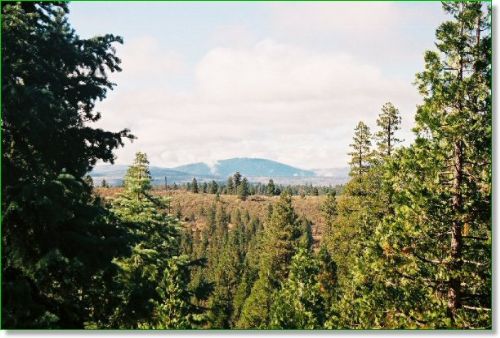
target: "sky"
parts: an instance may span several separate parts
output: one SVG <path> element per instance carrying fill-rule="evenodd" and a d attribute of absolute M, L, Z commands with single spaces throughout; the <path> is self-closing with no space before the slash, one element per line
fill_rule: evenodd
<path fill-rule="evenodd" d="M 95 126 L 115 131 L 128 127 L 138 139 L 116 151 L 116 163 L 130 165 L 137 151 L 147 152 L 151 165 L 171 167 L 194 162 L 213 164 L 218 160 L 236 157 L 255 157 L 275 160 L 305 169 L 345 168 L 355 125 L 362 120 L 375 132 L 377 117 L 383 104 L 389 101 L 399 108 L 403 123 L 399 136 L 408 144 L 412 139 L 413 116 L 421 98 L 414 84 L 415 74 L 423 69 L 424 50 L 435 49 L 435 30 L 446 18 L 439 2 L 387 2 L 76 2 L 70 3 L 69 21 L 83 39 L 109 33 L 122 36 L 125 44 L 116 46 L 117 54 L 121 59 L 123 71 L 110 76 L 117 85 L 96 108 L 104 116 Z"/>

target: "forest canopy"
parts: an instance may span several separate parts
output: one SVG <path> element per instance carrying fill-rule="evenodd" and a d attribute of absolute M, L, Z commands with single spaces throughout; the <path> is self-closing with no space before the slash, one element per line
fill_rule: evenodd
<path fill-rule="evenodd" d="M 121 37 L 107 34 L 83 40 L 68 22 L 68 3 L 52 2 L 2 2 L 2 329 L 371 329 L 492 329 L 492 71 L 491 4 L 464 1 L 441 3 L 448 20 L 436 28 L 435 49 L 423 53 L 424 67 L 416 76 L 415 85 L 423 99 L 414 113 L 414 141 L 404 146 L 400 137 L 402 119 L 399 108 L 387 101 L 372 121 L 355 121 L 349 153 L 350 179 L 342 188 L 277 185 L 271 178 L 267 184 L 255 185 L 237 171 L 224 182 L 203 182 L 197 178 L 171 195 L 153 187 L 147 154 L 138 151 L 124 178 L 124 185 L 110 198 L 103 193 L 109 186 L 95 187 L 89 173 L 99 161 L 114 163 L 116 150 L 135 138 L 129 130 L 108 131 L 94 126 L 102 114 L 94 109 L 116 85 L 109 80 L 110 73 L 122 71 L 115 45 L 125 43 Z M 209 202 L 187 215 L 175 199 L 180 194 L 191 200 L 203 194 Z M 321 203 L 314 218 L 298 209 L 298 203 Z M 257 212 L 246 206 L 265 202 L 265 212 Z"/>

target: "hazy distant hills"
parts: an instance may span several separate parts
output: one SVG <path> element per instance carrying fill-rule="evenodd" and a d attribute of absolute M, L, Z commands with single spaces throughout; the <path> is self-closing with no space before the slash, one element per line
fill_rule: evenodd
<path fill-rule="evenodd" d="M 127 165 L 97 165 L 91 173 L 91 176 L 97 178 L 99 177 L 123 179 L 128 167 Z M 173 169 L 151 166 L 150 171 L 152 177 L 163 177 L 165 176 L 174 178 L 175 177 L 184 178 L 187 174 L 187 173 L 179 171 Z M 190 177 L 192 180 L 192 175 Z"/>
<path fill-rule="evenodd" d="M 197 175 L 213 175 L 221 177 L 228 177 L 238 171 L 244 176 L 249 177 L 259 177 L 263 176 L 270 177 L 311 177 L 316 175 L 313 171 L 304 170 L 271 160 L 255 158 L 234 158 L 218 161 L 213 167 L 209 167 L 206 163 L 196 163 L 175 167 L 174 170 L 176 170 Z"/>
<path fill-rule="evenodd" d="M 201 181 L 213 180 L 220 181 L 225 181 L 227 177 L 232 175 L 237 171 L 253 182 L 266 182 L 271 177 L 276 183 L 287 184 L 299 184 L 310 183 L 314 185 L 330 185 L 346 183 L 348 175 L 348 168 L 338 168 L 315 170 L 305 170 L 275 161 L 257 158 L 230 158 L 232 159 L 221 160 L 217 162 L 212 167 L 205 163 L 192 163 L 172 168 L 150 167 L 150 171 L 155 184 L 163 184 L 166 175 L 169 184 L 188 182 L 194 177 Z M 99 185 L 104 178 L 109 184 L 117 185 L 121 183 L 128 167 L 125 165 L 97 165 L 90 174 L 94 179 L 96 185 Z"/>

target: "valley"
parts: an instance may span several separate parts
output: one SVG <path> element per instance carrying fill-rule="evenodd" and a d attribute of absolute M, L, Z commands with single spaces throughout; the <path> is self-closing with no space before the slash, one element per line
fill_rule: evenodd
<path fill-rule="evenodd" d="M 246 200 L 241 200 L 235 195 L 221 195 L 217 198 L 215 194 L 201 193 L 193 193 L 188 191 L 178 190 L 172 190 L 166 191 L 161 188 L 152 189 L 152 194 L 156 196 L 165 197 L 169 198 L 169 212 L 173 215 L 179 218 L 183 227 L 195 231 L 200 231 L 207 225 L 207 215 L 206 211 L 214 204 L 223 207 L 228 215 L 234 214 L 238 210 L 242 214 L 248 211 L 250 217 L 256 217 L 262 221 L 266 218 L 269 207 L 279 200 L 279 196 L 253 195 L 249 196 Z M 292 205 L 296 213 L 299 218 L 305 218 L 311 222 L 312 233 L 314 241 L 313 246 L 317 248 L 325 228 L 325 222 L 320 208 L 326 199 L 326 196 L 322 196 L 292 196 Z M 111 203 L 115 198 L 123 192 L 123 188 L 115 187 L 109 188 L 95 188 L 96 193 L 104 198 L 107 202 Z M 230 222 L 228 226 L 230 230 L 233 226 Z"/>

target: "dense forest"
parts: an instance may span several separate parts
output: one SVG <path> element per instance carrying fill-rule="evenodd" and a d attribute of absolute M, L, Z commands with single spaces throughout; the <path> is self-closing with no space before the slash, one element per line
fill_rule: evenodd
<path fill-rule="evenodd" d="M 400 141 L 401 114 L 390 101 L 382 106 L 372 132 L 364 120 L 355 125 L 350 153 L 350 181 L 341 188 L 287 187 L 273 184 L 253 185 L 237 173 L 224 183 L 199 184 L 195 181 L 177 189 L 186 194 L 206 194 L 210 205 L 187 219 L 166 194 L 158 194 L 152 185 L 147 154 L 139 152 L 125 175 L 123 187 L 111 198 L 105 198 L 87 174 L 100 161 L 114 163 L 113 151 L 135 137 L 128 129 L 115 132 L 91 127 L 102 115 L 93 108 L 115 85 L 108 78 L 110 73 L 122 70 L 114 46 L 123 42 L 120 36 L 105 35 L 87 39 L 80 38 L 68 22 L 67 3 L 2 2 L 2 329 L 43 328 L 217 329 L 221 328 L 270 329 L 363 329 L 492 328 L 492 124 L 491 7 L 479 2 L 445 2 L 441 5 L 450 18 L 436 29 L 436 50 L 424 52 L 425 68 L 417 74 L 415 83 L 423 99 L 415 111 L 414 141 L 406 147 Z M 322 226 L 320 238 L 313 238 L 313 222 L 296 211 L 293 200 L 322 194 L 319 212 Z M 220 195 L 233 195 L 241 202 L 252 196 L 266 196 L 270 202 L 264 214 L 238 208 L 228 209 Z M 196 217 L 203 226 L 193 226 Z"/>

